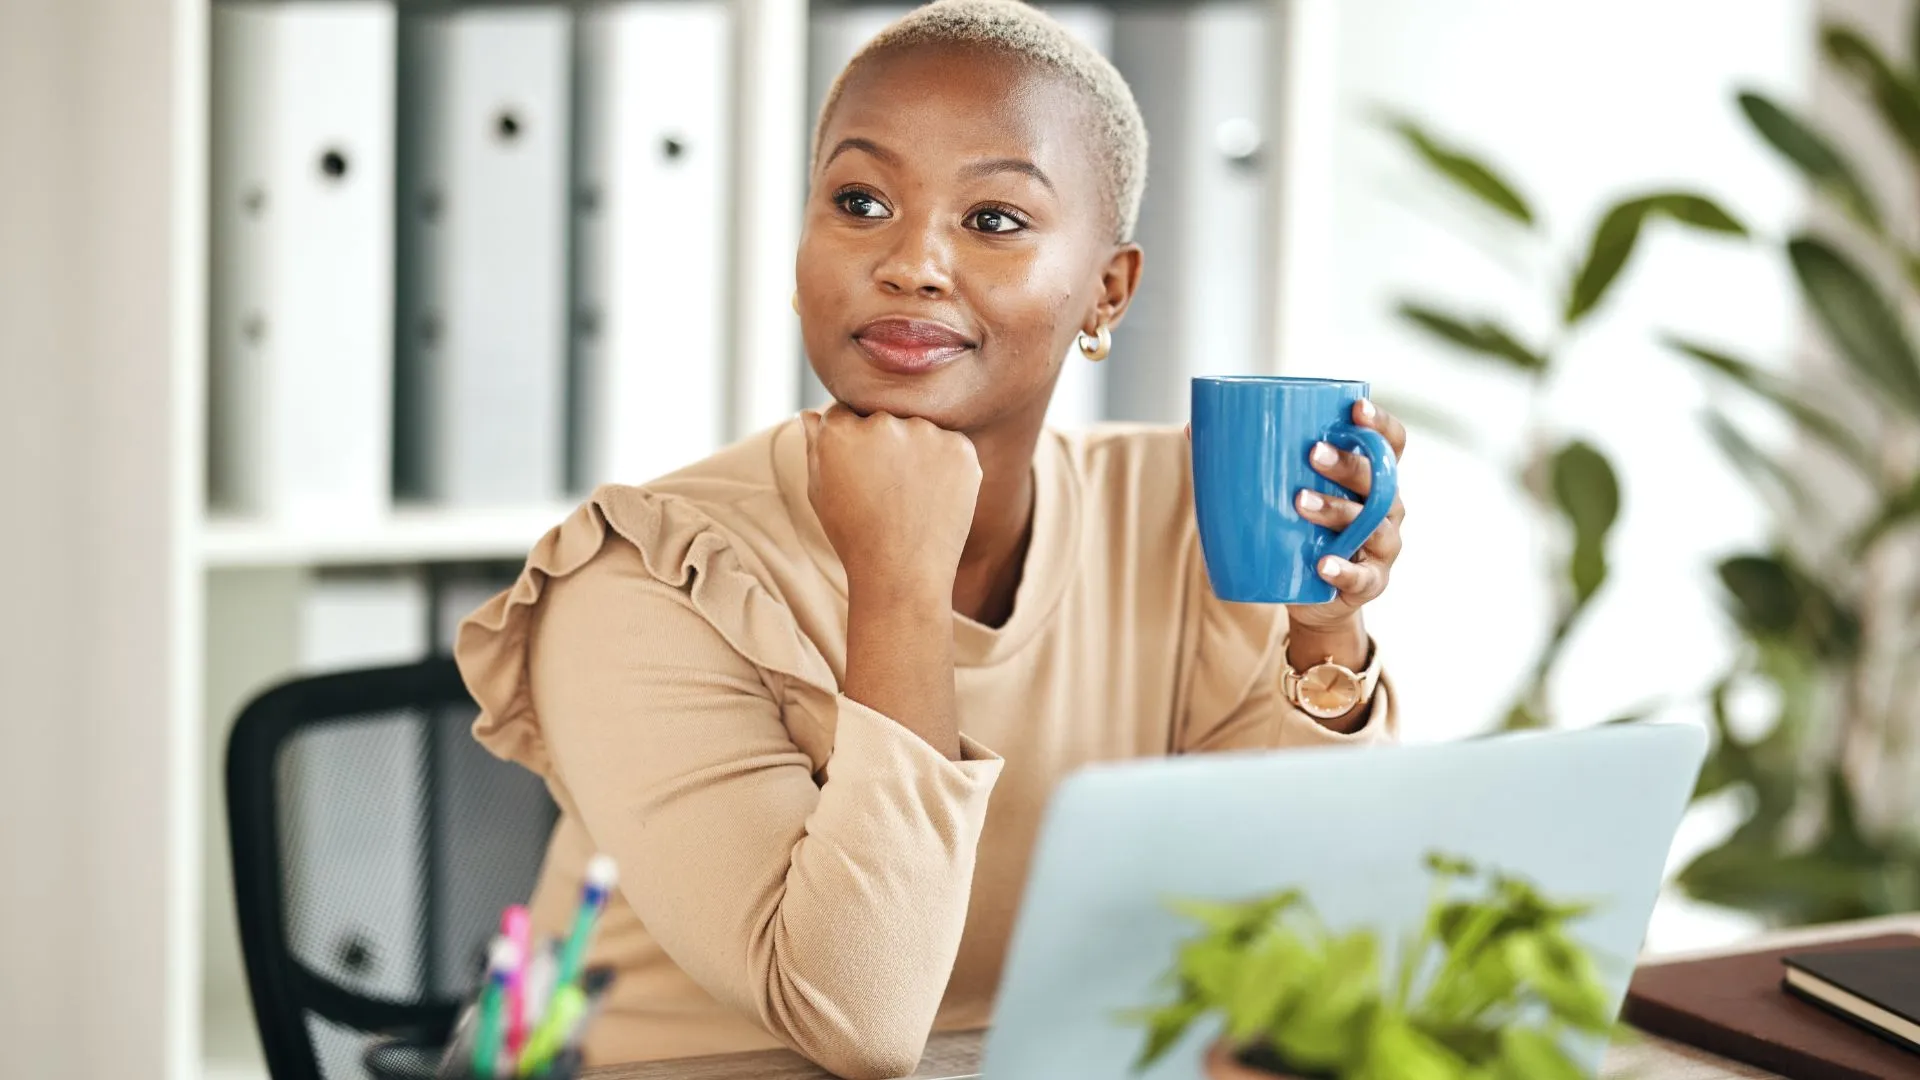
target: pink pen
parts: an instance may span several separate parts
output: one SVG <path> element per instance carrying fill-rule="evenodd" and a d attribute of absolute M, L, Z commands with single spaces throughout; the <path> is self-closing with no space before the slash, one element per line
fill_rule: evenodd
<path fill-rule="evenodd" d="M 507 1021 L 506 1044 L 509 1054 L 516 1059 L 524 1046 L 528 1034 L 526 1008 L 527 963 L 521 963 L 512 971 L 507 986 Z M 523 905 L 511 905 L 502 912 L 501 934 L 514 944 L 520 956 L 531 958 L 529 947 L 530 919 L 528 909 Z"/>

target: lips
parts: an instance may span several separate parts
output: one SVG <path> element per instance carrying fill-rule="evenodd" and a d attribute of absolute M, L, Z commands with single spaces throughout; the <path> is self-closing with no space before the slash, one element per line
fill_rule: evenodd
<path fill-rule="evenodd" d="M 976 346 L 973 342 L 951 327 L 935 322 L 902 318 L 883 318 L 867 323 L 853 333 L 854 341 L 877 367 L 893 373 L 916 374 L 928 371 L 950 362 Z"/>

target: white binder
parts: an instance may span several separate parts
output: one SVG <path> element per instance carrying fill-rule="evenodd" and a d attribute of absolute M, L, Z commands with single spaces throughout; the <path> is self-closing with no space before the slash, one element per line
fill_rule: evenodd
<path fill-rule="evenodd" d="M 838 73 L 868 40 L 911 8 L 894 4 L 824 8 L 811 20 L 809 48 L 810 64 L 809 89 L 815 115 Z M 1070 347 L 1046 419 L 1051 426 L 1072 430 L 1083 429 L 1105 418 L 1106 366 L 1087 361 L 1077 348 Z M 1043 5 L 1044 9 L 1076 36 L 1104 55 L 1111 55 L 1115 19 L 1108 9 L 1088 4 Z M 809 370 L 803 379 L 805 401 L 810 407 L 827 403 L 826 392 Z"/>
<path fill-rule="evenodd" d="M 210 494 L 214 507 L 293 523 L 376 519 L 389 505 L 393 293 L 394 15 L 390 3 L 332 0 L 328 2 L 222 3 L 212 8 Z"/>
<path fill-rule="evenodd" d="M 1208 0 L 1185 8 L 1123 11 L 1115 25 L 1115 57 L 1133 88 L 1152 135 L 1150 177 L 1136 238 L 1150 254 L 1143 286 L 1114 345 L 1108 402 L 1116 419 L 1173 422 L 1186 418 L 1189 377 L 1265 371 L 1259 355 L 1263 298 L 1269 282 L 1260 256 L 1275 141 L 1267 138 L 1266 87 L 1267 12 L 1260 6 L 1225 0 Z"/>
<path fill-rule="evenodd" d="M 731 92 L 730 8 L 719 0 L 661 0 L 597 5 L 581 9 L 576 26 L 579 122 L 575 161 L 576 307 L 574 325 L 575 431 L 572 478 L 577 489 L 605 482 L 641 483 L 707 456 L 724 444 L 728 409 L 727 296 L 730 235 L 728 226 Z"/>
<path fill-rule="evenodd" d="M 527 505 L 558 500 L 565 473 L 567 214 L 571 111 L 570 14 L 561 7 L 479 8 L 408 13 L 400 25 L 400 406 L 397 423 L 402 493 L 452 505 Z"/>

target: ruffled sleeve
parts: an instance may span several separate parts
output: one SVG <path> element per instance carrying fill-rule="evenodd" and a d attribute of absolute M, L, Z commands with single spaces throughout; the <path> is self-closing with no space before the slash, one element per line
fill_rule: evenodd
<path fill-rule="evenodd" d="M 532 709 L 527 660 L 530 631 L 552 581 L 573 575 L 601 554 L 611 536 L 625 539 L 647 576 L 685 594 L 689 603 L 735 651 L 758 668 L 835 695 L 836 680 L 817 648 L 802 634 L 789 609 L 745 566 L 736 546 L 702 511 L 684 500 L 633 487 L 604 486 L 534 545 L 516 582 L 464 619 L 457 632 L 455 654 L 468 689 L 482 710 L 472 734 L 497 757 L 516 762 L 543 776 L 550 774 L 550 756 Z"/>
<path fill-rule="evenodd" d="M 951 762 L 899 723 L 838 694 L 831 670 L 741 548 L 694 505 L 638 489 L 604 489 L 535 547 L 519 580 L 463 623 L 455 655 L 482 712 L 474 733 L 492 752 L 534 768 L 556 785 L 596 848 L 618 860 L 623 896 L 663 951 L 709 993 L 838 1076 L 889 1077 L 911 1072 L 934 1020 L 962 936 L 979 838 L 1002 761 L 970 740 Z M 795 686 L 821 707 L 820 725 L 796 731 Z"/>

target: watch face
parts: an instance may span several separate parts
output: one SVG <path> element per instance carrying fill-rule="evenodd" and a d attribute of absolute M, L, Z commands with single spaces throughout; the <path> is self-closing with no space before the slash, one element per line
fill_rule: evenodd
<path fill-rule="evenodd" d="M 1358 676 L 1344 668 L 1333 664 L 1319 664 L 1299 676 L 1297 693 L 1298 703 L 1303 710 L 1320 719 L 1332 719 L 1340 717 L 1351 711 L 1359 703 L 1360 689 Z"/>

